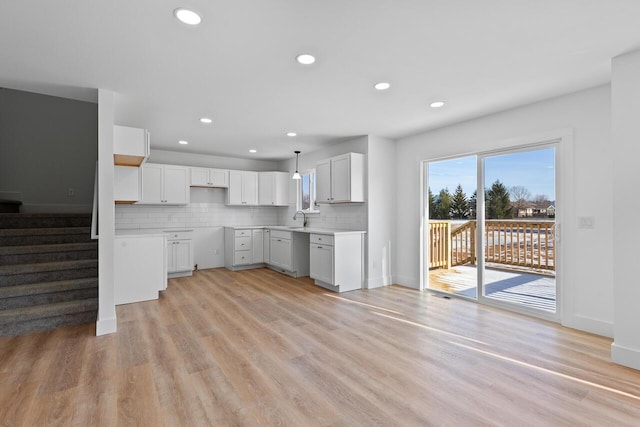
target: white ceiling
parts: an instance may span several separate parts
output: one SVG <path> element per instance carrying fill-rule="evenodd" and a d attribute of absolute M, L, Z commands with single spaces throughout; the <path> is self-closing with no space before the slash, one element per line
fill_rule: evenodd
<path fill-rule="evenodd" d="M 116 92 L 116 123 L 150 129 L 153 148 L 259 159 L 291 158 L 295 149 L 308 152 L 347 137 L 367 134 L 396 138 L 520 105 L 610 82 L 610 58 L 640 47 L 640 0 L 88 0 L 1 0 L 0 5 L 0 86 L 95 101 L 97 87 Z M 184 6 L 200 12 L 204 22 L 192 28 L 174 19 L 173 9 Z M 314 66 L 300 66 L 293 58 L 301 52 L 311 52 L 318 58 Z M 374 82 L 389 81 L 393 86 L 383 93 L 373 89 Z M 431 109 L 429 103 L 440 99 L 447 103 L 443 109 Z M 213 125 L 202 125 L 198 119 L 204 115 L 213 118 Z M 189 146 L 178 146 L 179 138 L 189 140 Z M 287 131 L 299 132 L 296 138 L 285 137 Z"/>

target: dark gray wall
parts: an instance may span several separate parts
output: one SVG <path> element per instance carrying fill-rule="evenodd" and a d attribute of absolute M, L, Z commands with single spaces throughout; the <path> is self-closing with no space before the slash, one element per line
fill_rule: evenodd
<path fill-rule="evenodd" d="M 23 212 L 67 212 L 90 211 L 93 198 L 94 175 L 97 157 L 97 104 L 9 89 L 0 88 L 0 198 L 6 197 L 6 192 L 22 192 Z M 74 190 L 74 196 L 67 195 L 70 188 Z"/>

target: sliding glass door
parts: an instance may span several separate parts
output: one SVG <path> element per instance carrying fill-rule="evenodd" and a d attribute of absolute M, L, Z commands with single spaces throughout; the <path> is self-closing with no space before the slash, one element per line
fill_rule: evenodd
<path fill-rule="evenodd" d="M 478 294 L 476 226 L 477 174 L 477 156 L 469 156 L 431 162 L 427 164 L 427 206 L 424 214 L 428 219 L 427 234 L 424 240 L 428 246 L 424 252 L 428 254 L 426 265 L 428 272 L 427 288 L 439 291 L 476 299 Z"/>
<path fill-rule="evenodd" d="M 426 288 L 439 292 L 477 300 L 482 303 L 499 306 L 548 318 L 554 318 L 557 310 L 556 255 L 556 148 L 554 144 L 537 146 L 426 162 L 425 173 L 426 187 L 424 216 L 425 220 L 424 252 L 425 280 Z"/>
<path fill-rule="evenodd" d="M 513 152 L 494 154 L 480 157 L 484 174 L 484 219 L 482 229 L 484 245 L 483 270 L 483 296 L 495 302 L 505 303 L 527 309 L 540 310 L 551 313 L 556 313 L 556 300 L 555 253 L 556 249 L 555 228 L 555 147 L 546 147 Z"/>

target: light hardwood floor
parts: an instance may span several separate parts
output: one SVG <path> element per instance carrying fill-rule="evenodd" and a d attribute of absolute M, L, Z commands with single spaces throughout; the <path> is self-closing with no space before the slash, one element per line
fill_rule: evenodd
<path fill-rule="evenodd" d="M 74 327 L 20 337 L 0 339 L 0 425 L 17 426 L 61 425 L 240 426 L 414 426 L 437 425 L 467 426 L 488 425 L 523 426 L 640 426 L 640 372 L 610 363 L 610 339 L 575 331 L 550 323 L 455 299 L 448 299 L 396 286 L 337 294 L 315 287 L 309 279 L 294 279 L 266 269 L 238 272 L 216 269 L 196 272 L 192 278 L 172 279 L 160 300 L 117 307 L 119 333 L 95 338 L 93 326 Z"/>

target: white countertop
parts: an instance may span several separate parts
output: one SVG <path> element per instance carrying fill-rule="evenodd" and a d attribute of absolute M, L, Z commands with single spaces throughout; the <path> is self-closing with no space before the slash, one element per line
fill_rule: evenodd
<path fill-rule="evenodd" d="M 173 231 L 180 232 L 186 232 L 193 231 L 193 229 L 179 229 L 125 229 L 115 230 L 115 237 L 124 236 L 160 236 L 166 236 L 166 233 L 173 232 Z"/>
<path fill-rule="evenodd" d="M 227 226 L 224 228 L 236 229 L 234 230 L 253 229 L 262 228 L 295 232 L 302 233 L 312 234 L 335 235 L 358 234 L 364 234 L 367 232 L 363 230 L 345 230 L 322 228 L 310 227 L 288 226 L 266 225 L 254 225 L 250 226 Z"/>

